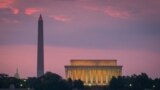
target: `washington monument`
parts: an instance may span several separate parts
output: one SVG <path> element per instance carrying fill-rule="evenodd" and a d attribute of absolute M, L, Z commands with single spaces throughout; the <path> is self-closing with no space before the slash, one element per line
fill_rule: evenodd
<path fill-rule="evenodd" d="M 38 42 L 37 55 L 37 77 L 39 77 L 43 75 L 44 73 L 44 50 L 43 37 L 43 20 L 41 15 L 39 16 L 38 25 Z"/>

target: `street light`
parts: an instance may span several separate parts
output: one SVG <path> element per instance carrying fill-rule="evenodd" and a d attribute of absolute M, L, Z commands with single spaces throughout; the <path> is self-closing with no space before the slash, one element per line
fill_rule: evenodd
<path fill-rule="evenodd" d="M 132 87 L 132 84 L 130 82 L 129 87 Z"/>
<path fill-rule="evenodd" d="M 26 80 L 24 80 L 22 81 L 26 82 Z"/>
<path fill-rule="evenodd" d="M 20 87 L 23 87 L 23 84 L 20 84 Z"/>
<path fill-rule="evenodd" d="M 155 88 L 157 86 L 153 85 L 152 87 Z"/>
<path fill-rule="evenodd" d="M 90 88 L 92 85 L 90 82 L 89 84 Z"/>

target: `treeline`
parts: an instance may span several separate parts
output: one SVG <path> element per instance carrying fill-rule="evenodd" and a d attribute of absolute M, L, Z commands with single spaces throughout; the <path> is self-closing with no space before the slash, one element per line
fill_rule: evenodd
<path fill-rule="evenodd" d="M 116 78 L 114 76 L 110 82 L 110 84 L 108 85 L 106 90 L 160 90 L 160 78 L 154 79 L 154 80 L 148 77 L 148 75 L 144 73 L 143 73 L 139 75 L 125 76 L 120 76 Z"/>
<path fill-rule="evenodd" d="M 37 90 L 67 90 L 78 89 L 80 90 L 84 88 L 83 82 L 81 80 L 77 80 L 73 81 L 70 79 L 66 80 L 62 79 L 62 77 L 56 74 L 49 72 L 45 73 L 43 76 L 36 78 L 38 77 L 31 77 L 27 79 L 19 79 L 12 77 L 7 76 L 9 75 L 4 74 L 0 74 L 0 88 L 8 88 L 12 85 L 13 87 L 13 84 L 15 88 L 25 88 Z"/>
<path fill-rule="evenodd" d="M 71 79 L 66 80 L 62 79 L 62 77 L 56 74 L 50 72 L 46 72 L 43 76 L 36 78 L 38 77 L 31 77 L 27 79 L 19 79 L 12 77 L 7 76 L 9 75 L 4 74 L 0 74 L 0 88 L 9 88 L 11 85 L 15 87 L 16 88 L 27 88 L 31 90 L 31 89 L 38 90 L 84 90 L 84 83 L 80 80 L 76 80 L 72 81 Z M 107 87 L 103 90 L 160 90 L 160 78 L 154 79 L 149 78 L 147 74 L 143 73 L 139 75 L 125 76 L 113 77 L 109 84 L 110 85 L 106 85 Z M 86 90 L 86 87 L 85 88 Z"/>

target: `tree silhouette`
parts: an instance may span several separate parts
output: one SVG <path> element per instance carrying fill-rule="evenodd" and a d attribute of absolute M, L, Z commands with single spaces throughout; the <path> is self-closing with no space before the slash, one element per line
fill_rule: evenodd
<path fill-rule="evenodd" d="M 38 81 L 35 83 L 38 84 L 35 88 L 37 90 L 71 90 L 71 88 L 70 88 L 68 83 L 66 82 L 68 81 L 63 80 L 62 77 L 57 74 L 49 72 L 47 72 L 47 73 L 37 79 Z"/>
<path fill-rule="evenodd" d="M 84 89 L 84 87 L 83 80 L 82 82 L 79 78 L 78 80 L 74 80 L 73 83 L 73 87 L 77 89 Z"/>
<path fill-rule="evenodd" d="M 140 90 L 149 89 L 160 90 L 159 88 L 160 84 L 160 83 L 159 79 L 153 80 L 150 78 L 149 78 L 147 74 L 143 73 L 139 74 L 141 75 L 133 75 L 129 77 L 130 76 L 124 76 L 116 77 L 118 78 L 113 77 L 109 84 L 109 87 L 108 85 L 107 90 Z"/>

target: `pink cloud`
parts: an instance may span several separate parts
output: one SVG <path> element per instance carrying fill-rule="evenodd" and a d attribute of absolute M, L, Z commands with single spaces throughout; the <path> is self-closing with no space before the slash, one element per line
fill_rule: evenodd
<path fill-rule="evenodd" d="M 65 22 L 71 21 L 70 20 L 70 18 L 66 17 L 68 16 L 60 15 L 54 15 L 50 16 L 50 17 L 58 21 Z"/>
<path fill-rule="evenodd" d="M 93 11 L 97 12 L 101 12 L 107 15 L 108 16 L 116 18 L 129 18 L 130 16 L 129 12 L 125 11 L 126 10 L 122 10 L 114 9 L 114 8 L 110 6 L 102 8 L 101 6 L 101 8 L 96 6 L 83 6 L 83 8 Z"/>
<path fill-rule="evenodd" d="M 94 6 L 83 6 L 83 8 L 84 8 L 91 11 L 103 13 L 108 16 L 116 18 L 124 18 L 122 19 L 127 18 L 128 18 L 132 15 L 128 14 L 130 13 L 124 10 L 120 10 L 110 6 L 104 7 L 106 8 Z"/>
<path fill-rule="evenodd" d="M 12 6 L 15 2 L 15 0 L 0 0 L 0 8 L 4 9 L 5 8 L 10 9 L 11 10 L 14 15 L 15 13 L 15 15 L 19 13 L 19 9 Z"/>
<path fill-rule="evenodd" d="M 126 18 L 130 17 L 130 14 L 126 11 L 122 10 L 118 10 L 114 9 L 111 7 L 106 7 L 104 11 L 103 12 L 107 15 L 112 17 L 121 18 Z"/>
<path fill-rule="evenodd" d="M 25 10 L 25 14 L 28 15 L 33 15 L 34 14 L 42 11 L 42 9 L 36 8 L 26 8 Z"/>
<path fill-rule="evenodd" d="M 85 8 L 89 10 L 94 11 L 98 13 L 103 13 L 107 16 L 115 18 L 127 19 L 138 20 L 143 18 L 146 19 L 150 19 L 150 17 L 153 21 L 153 18 L 157 18 L 159 16 L 160 12 L 159 13 L 160 5 L 160 0 L 157 0 L 145 2 L 145 0 L 144 0 L 140 2 L 138 1 L 140 0 L 123 0 L 120 2 L 119 2 L 112 0 L 105 0 L 101 1 L 97 0 L 98 1 L 94 0 L 93 2 L 89 1 L 88 2 L 84 0 L 84 3 L 80 6 L 83 7 L 84 7 L 85 4 Z M 156 16 L 154 17 L 151 16 Z M 149 3 L 149 7 L 148 5 Z"/>
<path fill-rule="evenodd" d="M 15 0 L 0 0 L 0 8 L 7 8 L 11 6 L 13 4 Z"/>
<path fill-rule="evenodd" d="M 15 13 L 15 15 L 19 13 L 19 9 L 15 8 L 11 8 L 12 11 L 14 15 Z"/>

